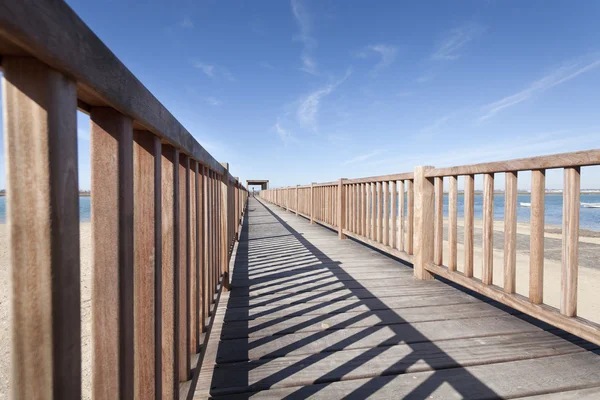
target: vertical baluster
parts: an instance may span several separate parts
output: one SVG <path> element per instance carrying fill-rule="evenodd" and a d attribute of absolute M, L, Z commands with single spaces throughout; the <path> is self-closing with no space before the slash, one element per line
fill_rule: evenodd
<path fill-rule="evenodd" d="M 406 215 L 407 223 L 406 251 L 409 254 L 413 254 L 414 230 L 414 183 L 412 180 L 408 180 L 407 183 L 407 217 Z"/>
<path fill-rule="evenodd" d="M 389 188 L 389 184 L 387 181 L 382 183 L 383 185 L 383 240 L 383 244 L 387 246 L 389 245 Z"/>
<path fill-rule="evenodd" d="M 505 210 L 504 233 L 504 291 L 508 293 L 514 293 L 516 288 L 516 253 L 517 231 L 517 201 L 518 197 L 517 180 L 518 173 L 515 171 L 505 173 Z"/>
<path fill-rule="evenodd" d="M 180 154 L 179 175 L 179 237 L 178 241 L 179 247 L 179 285 L 178 289 L 179 295 L 178 309 L 179 331 L 179 380 L 183 382 L 188 380 L 190 371 L 189 338 L 189 327 L 188 308 L 189 300 L 188 285 L 190 274 L 189 253 L 190 255 L 190 244 L 187 236 L 189 231 L 189 218 L 190 210 L 188 201 L 190 192 L 189 183 L 189 159 L 185 154 Z"/>
<path fill-rule="evenodd" d="M 338 230 L 338 239 L 346 239 L 346 235 L 344 234 L 345 224 L 344 226 L 345 220 L 345 214 L 347 213 L 345 200 L 344 185 L 344 178 L 340 178 L 337 189 L 337 195 L 338 195 L 336 204 L 337 204 L 336 214 L 337 218 Z"/>
<path fill-rule="evenodd" d="M 369 221 L 370 223 L 370 240 L 376 240 L 376 212 L 377 208 L 376 201 L 376 183 L 370 183 L 371 188 Z"/>
<path fill-rule="evenodd" d="M 531 198 L 531 219 L 530 224 L 531 228 L 530 237 L 530 266 L 529 297 L 530 301 L 536 304 L 541 304 L 543 300 L 543 279 L 544 257 L 544 218 L 545 186 L 545 170 L 532 170 Z"/>
<path fill-rule="evenodd" d="M 94 311 L 92 316 L 93 352 L 93 392 L 95 398 L 133 398 L 133 347 L 134 343 L 133 330 L 133 139 L 132 120 L 111 108 L 97 107 L 91 110 L 91 148 L 92 196 L 93 278 L 92 306 Z"/>
<path fill-rule="evenodd" d="M 571 317 L 577 315 L 578 256 L 579 223 L 580 211 L 580 167 L 571 167 L 564 170 L 563 214 L 563 221 L 561 284 L 561 295 L 560 310 L 563 315 Z"/>
<path fill-rule="evenodd" d="M 405 247 L 405 200 L 404 181 L 400 180 L 398 183 L 398 204 L 399 218 L 398 239 L 398 243 L 397 248 L 401 251 L 407 251 Z"/>
<path fill-rule="evenodd" d="M 467 277 L 473 277 L 473 254 L 474 250 L 473 245 L 473 230 L 474 208 L 474 175 L 466 175 L 464 182 L 464 258 L 464 275 Z"/>
<path fill-rule="evenodd" d="M 315 200 L 316 202 L 314 183 L 311 183 L 310 190 L 310 224 L 314 224 L 315 214 Z"/>
<path fill-rule="evenodd" d="M 179 384 L 175 378 L 176 356 L 176 346 L 178 339 L 175 328 L 175 268 L 178 260 L 175 256 L 176 243 L 175 238 L 175 230 L 177 210 L 177 204 L 175 198 L 176 183 L 178 174 L 178 152 L 170 146 L 162 146 L 161 172 L 162 192 L 161 202 L 162 256 L 162 357 L 162 399 L 174 399 Z"/>
<path fill-rule="evenodd" d="M 195 196 L 196 212 L 196 252 L 197 300 L 198 323 L 197 332 L 197 337 L 196 342 L 199 348 L 201 342 L 201 338 L 200 334 L 205 332 L 205 320 L 206 316 L 205 307 L 205 266 L 204 223 L 204 166 L 197 162 L 196 165 L 196 192 Z M 238 219 L 241 215 L 241 198 L 238 198 Z"/>
<path fill-rule="evenodd" d="M 391 237 L 390 242 L 391 240 L 390 246 L 393 248 L 398 249 L 397 240 L 397 231 L 398 227 L 397 214 L 397 185 L 396 181 L 392 181 L 391 184 Z"/>
<path fill-rule="evenodd" d="M 482 282 L 488 285 L 492 284 L 493 280 L 493 223 L 494 201 L 494 174 L 484 174 L 483 210 L 483 239 L 482 250 L 483 254 L 482 277 Z"/>
<path fill-rule="evenodd" d="M 207 319 L 210 315 L 211 299 L 211 279 L 212 275 L 211 270 L 211 227 L 210 223 L 211 219 L 210 200 L 210 169 L 203 165 L 203 237 L 203 276 L 204 282 L 203 286 L 204 294 L 203 298 L 204 306 L 204 313 L 203 324 L 206 325 Z"/>
<path fill-rule="evenodd" d="M 198 289 L 197 285 L 198 281 L 197 268 L 197 240 L 196 221 L 197 217 L 196 210 L 196 187 L 197 177 L 196 173 L 197 167 L 197 161 L 189 159 L 188 200 L 189 217 L 188 222 L 188 233 L 189 251 L 188 255 L 189 265 L 189 279 L 187 288 L 188 294 L 189 346 L 188 354 L 192 355 L 196 353 L 197 349 L 197 337 L 198 319 L 199 311 L 197 307 L 198 301 L 197 297 Z"/>
<path fill-rule="evenodd" d="M 434 217 L 435 219 L 434 253 L 433 262 L 437 265 L 443 265 L 443 177 L 436 177 L 434 180 L 435 213 Z"/>
<path fill-rule="evenodd" d="M 457 207 L 458 199 L 458 176 L 449 176 L 449 200 L 448 223 L 448 242 L 449 246 L 448 269 L 451 271 L 456 271 L 457 267 L 457 223 L 458 205 Z"/>
<path fill-rule="evenodd" d="M 161 245 L 160 239 L 156 234 L 156 224 L 160 222 L 160 213 L 158 221 L 150 216 L 156 217 L 156 191 L 160 191 L 160 180 L 156 180 L 156 173 L 160 171 L 161 146 L 159 138 L 146 131 L 134 131 L 134 147 L 133 180 L 135 197 L 133 221 L 135 229 L 134 236 L 134 374 L 134 398 L 154 398 L 156 389 L 155 382 L 161 382 L 154 377 L 159 376 L 155 360 L 156 346 L 155 339 L 156 335 L 155 328 L 155 316 L 159 316 L 160 309 L 155 306 L 155 274 L 156 268 L 160 271 L 161 265 L 156 260 L 156 251 Z"/>
<path fill-rule="evenodd" d="M 76 84 L 32 58 L 4 57 L 2 61 L 3 75 L 3 108 L 7 189 L 7 216 L 12 287 L 12 357 L 11 390 L 14 399 L 44 398 L 79 398 L 81 394 L 80 273 L 78 180 L 77 157 Z"/>
<path fill-rule="evenodd" d="M 382 243 L 383 229 L 383 203 L 382 188 L 383 182 L 376 182 L 376 203 L 377 207 L 376 234 L 376 239 L 378 243 Z"/>

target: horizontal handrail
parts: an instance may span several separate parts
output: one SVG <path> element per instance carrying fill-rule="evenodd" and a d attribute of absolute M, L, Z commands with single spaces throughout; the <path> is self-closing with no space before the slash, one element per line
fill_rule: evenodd
<path fill-rule="evenodd" d="M 92 361 L 87 375 L 92 377 L 91 388 L 93 398 L 179 398 L 179 384 L 190 380 L 201 363 L 220 292 L 229 290 L 229 263 L 240 232 L 248 194 L 241 182 L 230 174 L 228 164 L 217 162 L 96 36 L 62 0 L 4 0 L 0 2 L 0 59 L 2 68 L 7 177 L 7 216 L 12 275 L 12 390 L 14 398 L 81 398 L 82 392 L 81 294 L 79 232 L 77 108 L 90 115 L 92 278 L 91 310 L 92 318 Z"/>
<path fill-rule="evenodd" d="M 600 165 L 600 149 L 445 168 L 415 167 L 414 172 L 353 179 L 340 179 L 338 183 L 312 184 L 310 188 L 300 191 L 288 188 L 272 189 L 260 193 L 264 199 L 292 211 L 300 209 L 300 214 L 337 231 L 341 240 L 349 236 L 414 264 L 414 276 L 419 279 L 433 279 L 434 275 L 440 276 L 592 342 L 600 345 L 600 323 L 577 316 L 579 242 L 580 184 L 581 167 Z M 559 309 L 548 305 L 544 296 L 544 230 L 546 179 L 546 169 L 564 169 L 561 280 L 560 284 Z M 529 292 L 527 297 L 516 292 L 518 177 L 520 171 L 531 171 L 531 200 L 529 271 Z M 502 288 L 494 283 L 494 180 L 497 173 L 505 174 L 504 208 L 503 279 Z M 481 269 L 475 269 L 474 234 L 475 230 L 474 185 L 476 175 L 483 175 L 483 209 Z M 462 271 L 458 269 L 458 176 L 464 176 L 464 230 Z M 448 195 L 448 219 L 444 220 L 444 196 Z M 447 257 L 444 263 L 444 229 L 447 229 Z M 304 197 L 298 206 L 297 195 Z M 448 184 L 447 192 L 444 187 L 445 177 Z"/>
<path fill-rule="evenodd" d="M 226 173 L 226 169 L 203 148 L 195 139 L 92 31 L 64 1 L 38 0 L 3 0 L 0 4 L 0 49 L 2 55 L 19 56 L 33 56 L 52 68 L 61 72 L 76 82 L 79 109 L 89 113 L 91 107 L 105 106 L 113 108 L 134 119 L 134 128 L 149 131 L 221 175 Z"/>

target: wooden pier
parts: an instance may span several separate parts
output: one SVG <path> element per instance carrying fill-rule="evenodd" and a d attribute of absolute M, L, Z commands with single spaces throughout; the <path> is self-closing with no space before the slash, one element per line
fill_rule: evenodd
<path fill-rule="evenodd" d="M 600 149 L 522 159 L 446 168 L 419 166 L 402 173 L 275 188 L 266 180 L 246 182 L 261 185 L 260 199 L 252 198 L 226 162 L 216 161 L 62 0 L 0 0 L 0 53 L 7 180 L 7 218 L 11 272 L 11 395 L 13 399 L 81 399 L 83 376 L 92 376 L 89 391 L 95 400 L 223 398 L 497 398 L 600 398 L 600 324 L 578 315 L 579 255 L 580 168 L 600 165 Z M 81 336 L 81 285 L 79 233 L 77 109 L 90 115 L 92 276 L 91 335 Z M 551 283 L 560 289 L 559 306 L 545 304 L 544 227 L 545 175 L 550 168 L 564 171 L 563 213 L 560 272 Z M 531 210 L 527 296 L 517 292 L 517 191 L 520 172 L 531 175 Z M 503 262 L 494 264 L 494 181 L 504 176 Z M 483 176 L 481 244 L 481 262 L 475 263 L 474 176 Z M 459 178 L 464 192 L 464 237 L 459 248 L 457 223 Z M 82 361 L 82 347 L 91 347 L 91 361 Z M 448 221 L 444 223 L 444 192 L 448 192 Z M 496 283 L 494 270 L 504 278 Z"/>
<path fill-rule="evenodd" d="M 420 398 L 512 398 L 552 394 L 557 398 L 597 398 L 600 394 L 600 359 L 597 346 L 489 299 L 439 280 L 414 280 L 412 266 L 352 240 L 340 241 L 336 232 L 266 202 L 250 198 L 242 235 L 232 267 L 232 290 L 222 295 L 194 398 L 261 399 L 301 398 Z"/>

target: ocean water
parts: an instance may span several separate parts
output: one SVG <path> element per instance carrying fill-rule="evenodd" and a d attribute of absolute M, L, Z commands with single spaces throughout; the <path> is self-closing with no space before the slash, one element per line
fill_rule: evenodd
<path fill-rule="evenodd" d="M 555 225 L 562 225 L 562 203 L 563 197 L 559 194 L 547 194 L 545 198 L 545 220 L 546 224 Z M 580 228 L 600 231 L 600 208 L 582 208 L 580 210 Z M 90 202 L 91 197 L 85 196 L 79 197 L 80 219 L 83 222 L 89 222 L 91 213 Z M 504 194 L 494 194 L 494 220 L 504 220 Z M 474 210 L 475 218 L 482 219 L 483 199 L 481 194 L 474 195 Z M 519 222 L 529 222 L 530 218 L 530 208 L 517 206 L 517 218 Z M 581 194 L 581 202 L 592 203 L 600 203 L 600 194 Z M 6 223 L 6 197 L 0 197 L 0 223 Z M 464 196 L 459 193 L 458 200 L 458 218 L 464 217 Z M 530 202 L 530 195 L 521 193 L 518 197 L 518 203 L 526 203 Z M 448 216 L 448 196 L 444 195 L 444 216 Z"/>
<path fill-rule="evenodd" d="M 90 200 L 92 199 L 88 196 L 79 196 L 79 206 L 80 222 L 89 222 L 91 215 L 91 205 Z M 6 197 L 2 196 L 0 199 L 0 223 L 6 223 Z"/>

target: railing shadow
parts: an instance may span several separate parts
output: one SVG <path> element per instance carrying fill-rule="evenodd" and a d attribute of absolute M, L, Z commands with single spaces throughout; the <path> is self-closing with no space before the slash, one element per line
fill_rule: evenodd
<path fill-rule="evenodd" d="M 215 367 L 212 378 L 211 395 L 233 395 L 237 398 L 251 398 L 252 392 L 277 387 L 285 387 L 292 376 L 296 378 L 294 386 L 300 384 L 289 397 L 294 398 L 306 398 L 316 394 L 328 385 L 341 379 L 364 378 L 369 376 L 368 372 L 363 374 L 359 369 L 375 360 L 395 345 L 404 344 L 410 349 L 396 361 L 378 371 L 376 375 L 353 390 L 348 397 L 365 398 L 381 390 L 395 375 L 414 370 L 415 365 L 425 363 L 432 367 L 429 376 L 411 391 L 410 398 L 427 398 L 443 384 L 450 384 L 462 398 L 476 395 L 486 398 L 498 397 L 496 393 L 464 368 L 409 322 L 402 318 L 363 283 L 359 282 L 341 267 L 339 262 L 331 259 L 270 209 L 258 201 L 252 201 L 240 239 L 232 283 L 232 289 L 216 359 L 217 363 L 225 363 L 229 368 Z M 327 366 L 327 361 L 336 357 L 336 352 L 343 349 L 354 349 L 357 354 L 344 362 L 332 363 L 332 368 L 325 368 L 315 376 L 316 364 Z M 279 366 L 268 374 L 264 373 L 264 366 L 281 356 L 292 356 L 288 364 Z M 253 376 L 253 369 L 263 368 L 261 376 Z M 450 368 L 459 368 L 452 374 L 439 372 Z M 309 369 L 313 371 L 304 378 L 297 378 Z M 346 329 L 343 336 L 339 335 L 340 329 Z M 413 271 L 406 268 L 407 275 Z"/>

